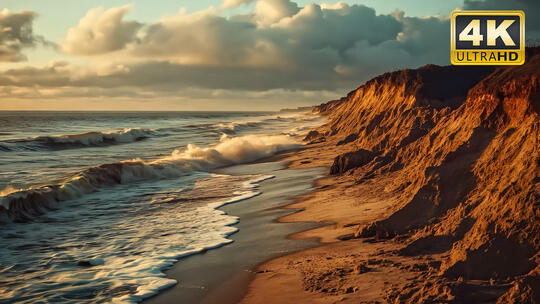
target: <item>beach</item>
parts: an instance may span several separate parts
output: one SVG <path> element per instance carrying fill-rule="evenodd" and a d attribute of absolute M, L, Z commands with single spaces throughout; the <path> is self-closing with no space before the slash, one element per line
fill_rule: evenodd
<path fill-rule="evenodd" d="M 218 173 L 234 175 L 257 174 L 271 174 L 274 178 L 261 182 L 259 190 L 261 195 L 225 206 L 220 209 L 229 214 L 239 217 L 239 223 L 235 226 L 240 230 L 229 238 L 234 242 L 215 250 L 211 250 L 181 260 L 166 272 L 167 277 L 177 280 L 178 284 L 147 300 L 143 303 L 238 303 L 246 293 L 248 284 L 256 274 L 254 270 L 258 265 L 272 258 L 314 247 L 319 244 L 317 239 L 310 238 L 299 241 L 291 240 L 285 237 L 289 234 L 319 226 L 309 221 L 288 224 L 278 223 L 276 219 L 298 211 L 298 209 L 283 209 L 282 206 L 290 204 L 298 196 L 313 190 L 313 184 L 326 170 L 319 167 L 300 169 L 286 169 L 286 162 L 263 162 L 253 164 L 236 166 L 222 169 Z"/>
<path fill-rule="evenodd" d="M 381 187 L 385 185 L 371 183 L 360 189 L 349 190 L 355 183 L 346 177 L 336 177 L 328 175 L 334 151 L 332 143 L 318 143 L 305 146 L 299 150 L 284 152 L 253 164 L 236 166 L 222 169 L 217 173 L 232 174 L 270 174 L 276 176 L 259 184 L 262 195 L 222 207 L 227 214 L 239 217 L 238 232 L 229 237 L 235 242 L 218 249 L 184 258 L 166 271 L 166 276 L 178 281 L 176 285 L 143 302 L 146 303 L 358 303 L 362 301 L 381 301 L 385 298 L 382 290 L 390 284 L 404 285 L 418 279 L 410 270 L 419 262 L 390 254 L 398 248 L 399 244 L 379 244 L 356 240 L 341 241 L 339 237 L 351 235 L 361 225 L 383 218 L 388 212 L 388 205 L 381 204 Z"/>
<path fill-rule="evenodd" d="M 430 261 L 429 257 L 422 261 L 397 255 L 396 251 L 403 245 L 399 242 L 378 242 L 373 239 L 349 239 L 360 226 L 382 219 L 391 212 L 391 197 L 385 194 L 384 188 L 389 182 L 383 179 L 358 186 L 349 176 L 331 176 L 327 175 L 316 182 L 316 190 L 297 198 L 296 202 L 285 207 L 302 211 L 287 215 L 279 219 L 279 223 L 292 223 L 309 221 L 326 225 L 296 233 L 288 237 L 297 240 L 317 238 L 321 242 L 319 246 L 267 261 L 256 268 L 254 278 L 249 285 L 247 294 L 240 303 L 382 303 L 387 301 L 385 291 L 390 285 L 397 290 L 408 284 L 414 284 L 427 269 L 423 269 Z M 325 166 L 327 174 L 333 160 L 332 155 L 336 142 L 312 144 L 298 153 L 284 153 L 279 155 L 289 162 L 289 168 L 308 168 L 312 166 Z M 420 264 L 419 271 L 410 271 Z M 306 164 L 309 159 L 315 160 Z"/>

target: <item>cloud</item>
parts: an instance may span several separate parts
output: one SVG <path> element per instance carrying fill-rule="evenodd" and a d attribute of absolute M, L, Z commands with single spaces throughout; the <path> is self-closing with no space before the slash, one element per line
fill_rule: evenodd
<path fill-rule="evenodd" d="M 412 67 L 429 63 L 447 64 L 449 44 L 448 34 L 449 20 L 437 17 L 418 18 L 405 16 L 404 12 L 397 12 L 391 15 L 377 15 L 374 9 L 361 5 L 349 5 L 342 3 L 330 6 L 311 4 L 301 8 L 289 0 L 259 0 L 251 14 L 228 17 L 221 16 L 215 11 L 207 11 L 186 15 L 178 15 L 149 25 L 139 42 L 126 51 L 126 56 L 136 58 L 140 64 L 130 70 L 132 75 L 140 70 L 139 66 L 144 66 L 150 70 L 155 66 L 161 66 L 162 71 L 173 73 L 175 78 L 185 84 L 210 88 L 221 88 L 228 86 L 244 90 L 265 90 L 280 87 L 292 90 L 317 89 L 332 90 L 347 89 L 360 85 L 362 81 L 385 71 L 406 67 Z"/>
<path fill-rule="evenodd" d="M 268 26 L 280 20 L 285 17 L 290 17 L 296 14 L 299 10 L 297 4 L 289 0 L 258 0 L 255 6 L 254 13 L 254 19 L 258 25 L 264 26 Z"/>
<path fill-rule="evenodd" d="M 34 11 L 26 10 L 19 12 L 11 12 L 6 8 L 0 11 L 0 62 L 3 61 L 14 62 L 26 60 L 26 56 L 21 52 L 25 48 L 34 47 L 41 43 L 43 44 L 47 44 L 43 37 L 33 34 L 32 24 L 37 15 Z"/>
<path fill-rule="evenodd" d="M 322 49 L 326 48 L 342 52 L 352 48 L 358 43 L 364 41 L 373 46 L 389 40 L 395 40 L 398 34 L 402 29 L 402 24 L 392 16 L 382 15 L 376 15 L 374 10 L 365 6 L 344 6 L 336 9 L 324 8 L 315 4 L 309 4 L 291 17 L 283 18 L 273 25 L 274 34 L 285 38 L 291 40 L 305 51 Z"/>
<path fill-rule="evenodd" d="M 82 18 L 77 26 L 70 29 L 69 30 L 65 39 L 61 45 L 64 52 L 74 55 L 95 55 L 102 54 L 123 49 L 128 44 L 134 41 L 137 30 L 143 25 L 134 21 L 124 21 L 123 18 L 129 10 L 131 6 L 114 7 L 106 10 L 102 7 L 92 9 Z"/>
<path fill-rule="evenodd" d="M 252 2 L 255 0 L 224 0 L 221 6 L 223 8 L 235 8 L 243 4 L 247 4 Z"/>
<path fill-rule="evenodd" d="M 384 63 L 395 59 L 377 55 L 381 48 L 389 49 L 384 54 L 406 55 L 403 65 L 414 65 L 425 63 L 447 63 L 448 50 L 441 51 L 447 44 L 448 21 L 437 18 L 406 18 L 403 12 L 392 15 L 376 15 L 374 10 L 365 6 L 341 4 L 329 7 L 312 4 L 299 8 L 287 0 L 272 1 L 259 0 L 252 14 L 227 18 L 211 12 L 181 15 L 158 22 L 149 26 L 140 42 L 131 49 L 131 56 L 138 58 L 150 58 L 164 60 L 182 65 L 195 65 L 221 67 L 249 67 L 253 69 L 252 73 L 257 74 L 260 69 L 280 70 L 286 73 L 296 70 L 315 70 L 331 78 L 337 65 L 366 72 L 362 65 L 366 62 L 376 62 L 380 68 L 373 72 L 383 71 L 389 67 Z M 256 8 L 273 7 L 262 13 Z M 362 54 L 371 54 L 369 58 L 358 56 Z M 436 62 L 425 60 L 426 55 Z M 433 46 L 440 42 L 440 46 Z"/>
<path fill-rule="evenodd" d="M 232 21 L 208 11 L 187 15 L 179 15 L 148 26 L 146 33 L 139 44 L 133 48 L 131 55 L 137 58 L 156 58 L 192 65 L 196 64 L 205 65 L 238 65 L 242 63 L 247 64 L 252 60 L 250 56 L 258 56 L 255 25 L 249 22 L 238 20 Z"/>
<path fill-rule="evenodd" d="M 357 87 L 370 78 L 386 71 L 423 65 L 428 63 L 445 64 L 449 62 L 448 19 L 437 17 L 407 17 L 404 12 L 398 11 L 390 15 L 377 15 L 374 9 L 361 5 L 350 5 L 343 3 L 332 5 L 311 4 L 301 7 L 289 0 L 259 0 L 250 13 L 230 16 L 222 15 L 222 9 L 210 9 L 189 14 L 182 13 L 142 26 L 136 22 L 122 21 L 129 7 L 112 8 L 104 12 L 103 8 L 91 10 L 76 28 L 70 29 L 63 47 L 70 54 L 89 55 L 116 51 L 115 56 L 87 59 L 94 63 L 87 66 L 58 62 L 41 67 L 30 67 L 7 70 L 0 74 L 0 86 L 14 88 L 37 87 L 50 89 L 57 88 L 69 91 L 65 96 L 77 93 L 71 88 L 84 88 L 81 94 L 103 93 L 104 88 L 119 93 L 130 90 L 143 91 L 147 94 L 191 94 L 197 90 L 242 92 L 246 94 L 285 91 L 294 95 L 298 92 L 338 92 L 336 96 Z M 315 103 L 325 100 L 317 100 L 318 93 L 311 97 Z"/>

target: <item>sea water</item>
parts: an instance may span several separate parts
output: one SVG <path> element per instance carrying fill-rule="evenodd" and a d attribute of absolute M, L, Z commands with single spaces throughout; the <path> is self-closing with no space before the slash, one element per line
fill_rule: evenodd
<path fill-rule="evenodd" d="M 239 219 L 219 210 L 220 206 L 259 195 L 258 183 L 273 177 L 265 174 L 239 175 L 214 174 L 213 170 L 221 167 L 250 162 L 301 146 L 300 134 L 307 129 L 320 123 L 320 118 L 308 112 L 289 113 L 255 112 L 0 112 L 0 303 L 34 303 L 38 302 L 85 303 L 129 303 L 138 302 L 177 282 L 164 276 L 164 270 L 183 257 L 225 245 L 232 241 L 227 237 L 238 230 L 234 226 Z"/>

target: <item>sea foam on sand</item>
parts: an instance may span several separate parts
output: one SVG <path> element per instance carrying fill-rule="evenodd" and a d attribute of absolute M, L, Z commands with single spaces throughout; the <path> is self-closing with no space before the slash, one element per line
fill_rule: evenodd
<path fill-rule="evenodd" d="M 224 211 L 216 210 L 225 205 L 234 203 L 252 198 L 261 194 L 257 189 L 260 182 L 276 177 L 272 175 L 261 175 L 242 183 L 242 188 L 234 193 L 235 196 L 229 199 L 208 204 L 199 208 L 197 212 L 208 214 L 217 213 L 213 216 L 225 218 L 221 223 L 223 226 L 222 230 L 213 232 L 214 236 L 213 241 L 207 243 L 199 247 L 189 249 L 176 252 L 172 251 L 161 255 L 155 259 L 147 261 L 140 261 L 131 267 L 126 268 L 125 261 L 114 261 L 110 266 L 119 269 L 113 275 L 116 277 L 124 275 L 137 278 L 122 282 L 122 284 L 133 284 L 138 286 L 136 292 L 137 293 L 125 295 L 112 299 L 112 303 L 136 303 L 157 293 L 162 290 L 177 284 L 176 280 L 168 278 L 162 271 L 170 267 L 181 258 L 207 250 L 218 248 L 234 241 L 227 237 L 238 231 L 238 228 L 232 226 L 238 223 L 238 217 L 227 215 Z"/>

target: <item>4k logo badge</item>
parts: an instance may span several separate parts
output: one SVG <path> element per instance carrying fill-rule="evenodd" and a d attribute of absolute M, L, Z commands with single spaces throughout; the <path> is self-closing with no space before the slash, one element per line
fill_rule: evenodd
<path fill-rule="evenodd" d="M 455 65 L 520 65 L 524 63 L 525 59 L 525 31 L 524 27 L 525 23 L 525 17 L 523 11 L 454 11 L 451 15 L 451 62 Z"/>

